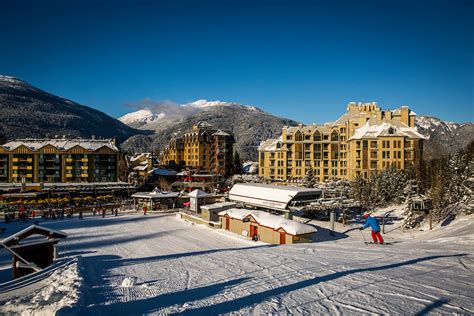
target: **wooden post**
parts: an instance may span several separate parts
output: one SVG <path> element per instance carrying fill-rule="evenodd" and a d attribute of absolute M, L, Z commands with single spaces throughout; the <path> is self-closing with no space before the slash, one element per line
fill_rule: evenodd
<path fill-rule="evenodd" d="M 58 247 L 56 244 L 52 246 L 54 247 L 53 250 L 53 257 L 54 259 L 58 259 L 59 258 L 58 251 Z"/>
<path fill-rule="evenodd" d="M 331 211 L 330 212 L 330 228 L 331 226 L 330 235 L 333 236 L 334 236 L 335 222 L 334 224 L 335 220 L 335 211 L 333 210 Z"/>
<path fill-rule="evenodd" d="M 430 230 L 432 230 L 432 211 L 430 210 L 429 214 L 429 218 Z"/>
<path fill-rule="evenodd" d="M 385 234 L 385 214 L 383 214 L 382 221 L 382 233 Z"/>

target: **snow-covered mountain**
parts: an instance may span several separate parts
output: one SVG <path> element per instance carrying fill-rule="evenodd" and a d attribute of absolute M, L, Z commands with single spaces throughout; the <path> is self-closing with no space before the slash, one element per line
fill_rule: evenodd
<path fill-rule="evenodd" d="M 121 122 L 129 126 L 134 128 L 138 128 L 149 123 L 155 122 L 165 117 L 166 113 L 153 114 L 150 109 L 146 108 L 137 111 L 126 114 L 118 119 L 121 121 Z"/>
<path fill-rule="evenodd" d="M 442 134 L 447 134 L 454 133 L 457 129 L 466 124 L 461 124 L 453 122 L 446 121 L 442 121 L 441 119 L 435 117 L 429 116 L 417 116 L 415 122 L 417 127 L 422 134 L 428 137 L 430 136 L 430 132 L 438 131 Z"/>
<path fill-rule="evenodd" d="M 146 130 L 151 130 L 156 131 L 161 129 L 169 123 L 181 119 L 191 116 L 203 111 L 210 111 L 222 107 L 230 107 L 239 108 L 246 111 L 264 112 L 255 106 L 243 105 L 235 102 L 211 101 L 204 99 L 200 99 L 193 102 L 182 104 L 176 104 L 167 102 L 163 103 L 159 102 L 155 103 L 148 101 L 148 106 L 137 111 L 126 114 L 118 119 L 130 127 Z"/>
<path fill-rule="evenodd" d="M 420 115 L 416 117 L 415 126 L 417 127 L 419 132 L 428 138 L 424 144 L 424 154 L 425 158 L 435 158 L 443 156 L 467 146 L 470 142 L 474 141 L 474 125 L 472 122 L 464 123 L 459 123 L 444 121 L 436 117 Z"/>
<path fill-rule="evenodd" d="M 286 125 L 290 126 L 297 125 L 298 122 L 288 119 L 278 117 L 262 111 L 254 107 L 245 106 L 238 104 L 219 104 L 218 101 L 206 102 L 199 101 L 193 105 L 203 106 L 203 108 L 197 108 L 190 104 L 176 108 L 161 106 L 160 109 L 166 111 L 167 115 L 163 118 L 157 121 L 143 125 L 140 129 L 147 129 L 154 130 L 156 134 L 149 136 L 140 136 L 132 137 L 123 144 L 124 149 L 131 152 L 140 152 L 150 150 L 150 148 L 164 148 L 168 143 L 170 139 L 191 129 L 193 125 L 200 121 L 205 121 L 217 128 L 231 129 L 234 134 L 236 141 L 235 147 L 243 159 L 255 161 L 257 158 L 257 147 L 261 141 L 279 136 L 281 132 L 281 128 Z M 171 121 L 171 116 L 178 117 L 179 114 L 181 117 Z"/>
<path fill-rule="evenodd" d="M 232 105 L 237 103 L 226 102 L 218 101 L 220 100 L 214 101 L 209 101 L 205 99 L 200 99 L 198 100 L 190 103 L 187 105 L 192 106 L 198 108 L 203 108 L 215 106 L 227 106 Z"/>

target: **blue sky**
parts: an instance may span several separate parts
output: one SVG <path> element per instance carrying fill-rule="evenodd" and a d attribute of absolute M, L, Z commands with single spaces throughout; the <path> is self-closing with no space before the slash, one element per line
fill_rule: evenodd
<path fill-rule="evenodd" d="M 342 114 L 348 101 L 376 101 L 385 109 L 407 104 L 416 112 L 458 122 L 473 121 L 474 53 L 474 1 L 233 1 L 46 1 L 19 1 L 2 1 L 0 12 L 0 73 L 21 78 L 47 91 L 101 110 L 115 117 L 131 111 L 130 104 L 138 104 L 145 98 L 159 101 L 168 100 L 183 104 L 199 99 L 231 101 L 254 105 L 274 114 L 307 123 L 331 121 Z"/>

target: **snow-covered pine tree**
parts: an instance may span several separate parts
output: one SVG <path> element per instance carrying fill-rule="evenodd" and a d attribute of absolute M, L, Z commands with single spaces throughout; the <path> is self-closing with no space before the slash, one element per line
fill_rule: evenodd
<path fill-rule="evenodd" d="M 313 188 L 317 182 L 314 176 L 314 172 L 312 168 L 306 172 L 304 179 L 303 177 L 303 186 L 309 188 Z"/>

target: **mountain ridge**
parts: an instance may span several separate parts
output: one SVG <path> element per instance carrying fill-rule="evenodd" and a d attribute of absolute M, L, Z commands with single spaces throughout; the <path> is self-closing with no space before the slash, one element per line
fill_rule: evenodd
<path fill-rule="evenodd" d="M 100 111 L 44 91 L 18 78 L 0 75 L 0 140 L 4 141 L 8 139 L 68 136 L 73 137 L 93 137 L 116 138 L 125 151 L 158 151 L 164 148 L 170 139 L 188 130 L 199 121 L 207 121 L 217 128 L 231 129 L 236 139 L 235 148 L 245 160 L 257 160 L 257 148 L 262 140 L 279 137 L 283 126 L 297 125 L 299 123 L 291 119 L 279 117 L 263 111 L 257 107 L 231 102 L 199 100 L 182 105 L 171 103 L 157 103 L 149 102 L 149 107 L 125 115 L 120 118 L 128 117 L 127 125 L 116 119 Z M 474 126 L 472 122 L 458 123 L 446 121 L 427 115 L 421 115 L 416 118 L 416 125 L 420 132 L 429 138 L 425 141 L 424 152 L 425 158 L 439 158 L 468 145 L 474 139 Z M 137 112 L 141 115 L 129 115 Z"/>
<path fill-rule="evenodd" d="M 142 151 L 149 149 L 156 150 L 161 150 L 171 138 L 184 132 L 182 126 L 184 121 L 188 121 L 187 128 L 190 129 L 189 121 L 196 123 L 200 120 L 209 120 L 219 128 L 228 128 L 239 131 L 236 137 L 236 147 L 243 159 L 257 160 L 257 148 L 260 141 L 270 138 L 276 138 L 280 136 L 281 128 L 285 125 L 297 125 L 299 122 L 286 118 L 280 118 L 259 109 L 259 113 L 268 115 L 277 119 L 272 121 L 271 128 L 266 132 L 261 129 L 265 125 L 261 120 L 254 121 L 253 117 L 246 117 L 245 121 L 240 123 L 244 126 L 249 124 L 254 126 L 258 124 L 261 128 L 255 128 L 248 133 L 242 132 L 234 121 L 228 119 L 230 116 L 239 117 L 251 108 L 237 103 L 227 102 L 227 110 L 220 106 L 219 101 L 204 101 L 209 102 L 216 102 L 213 107 L 206 108 L 208 115 L 202 114 L 204 112 L 193 113 L 175 120 L 166 121 L 161 121 L 160 124 L 151 124 L 143 125 L 142 128 L 150 128 L 156 133 L 148 138 L 139 136 L 133 137 L 127 140 L 124 144 L 124 149 L 132 151 L 135 149 Z M 469 122 L 459 123 L 442 120 L 433 116 L 425 115 L 421 115 L 416 117 L 415 125 L 422 134 L 427 137 L 424 148 L 424 159 L 439 158 L 445 156 L 468 145 L 474 138 L 474 124 Z M 215 119 L 220 118 L 226 118 L 230 126 L 223 126 Z M 233 113 L 224 114 L 230 109 L 234 109 Z M 250 135 L 253 131 L 254 135 Z"/>
<path fill-rule="evenodd" d="M 35 87 L 23 80 L 13 77 L 0 75 L 0 121 L 5 139 L 12 139 L 34 137 L 32 138 L 58 136 L 81 137 L 90 137 L 94 136 L 108 138 L 116 138 L 118 142 L 123 142 L 131 136 L 144 132 L 133 129 L 112 117 L 98 110 L 52 94 Z"/>

